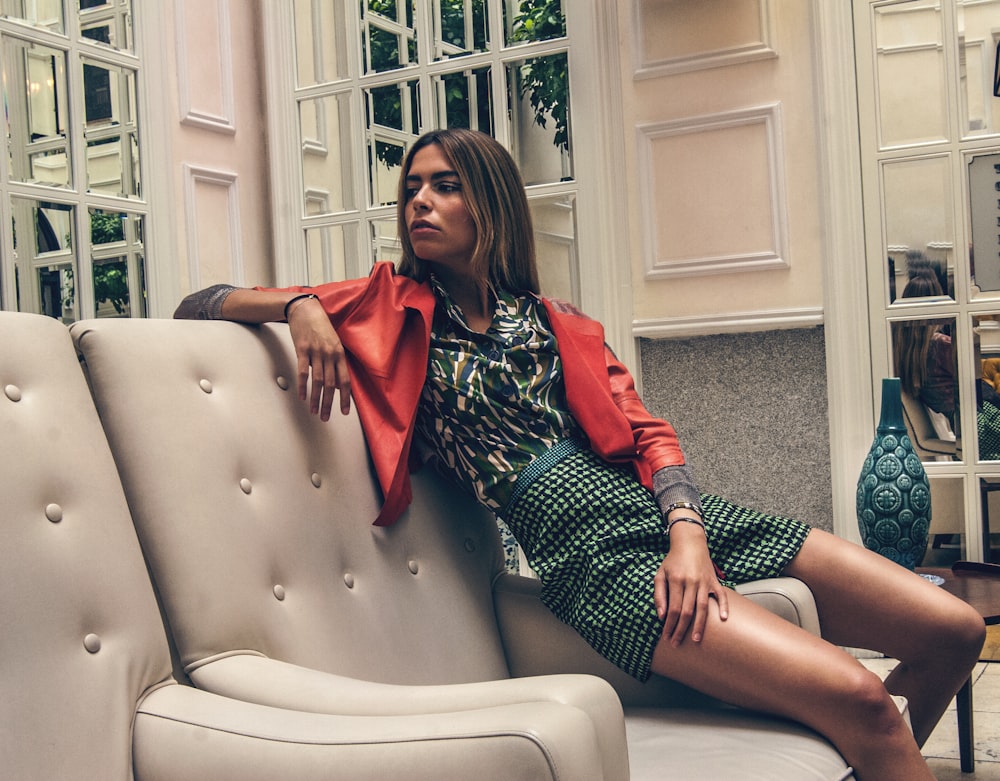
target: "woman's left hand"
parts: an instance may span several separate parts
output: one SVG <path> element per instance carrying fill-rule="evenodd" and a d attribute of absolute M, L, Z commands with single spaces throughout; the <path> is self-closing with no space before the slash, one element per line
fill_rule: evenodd
<path fill-rule="evenodd" d="M 661 564 L 654 578 L 654 603 L 658 615 L 664 622 L 663 635 L 673 647 L 678 647 L 688 635 L 695 644 L 703 639 L 709 615 L 711 599 L 716 600 L 721 621 L 728 618 L 728 590 L 720 584 L 708 551 L 704 531 L 694 524 L 678 523 L 672 528 L 670 551 Z"/>

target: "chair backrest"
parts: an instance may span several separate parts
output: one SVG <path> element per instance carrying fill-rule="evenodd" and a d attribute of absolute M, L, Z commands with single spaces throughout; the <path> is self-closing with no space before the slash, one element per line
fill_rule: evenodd
<path fill-rule="evenodd" d="M 927 410 L 921 402 L 904 391 L 901 393 L 904 419 L 914 448 L 922 460 L 934 460 L 939 456 L 955 456 L 959 451 L 959 443 L 939 438 Z"/>
<path fill-rule="evenodd" d="M 295 356 L 285 324 L 252 327 L 223 322 L 155 320 L 97 320 L 77 323 L 72 328 L 119 470 L 131 511 L 182 661 L 188 671 L 220 654 L 253 653 L 328 672 L 390 683 L 447 683 L 502 678 L 508 675 L 492 603 L 492 580 L 503 567 L 498 531 L 491 515 L 428 473 L 414 476 L 414 504 L 392 528 L 372 527 L 381 499 L 356 413 L 322 422 L 296 397 Z"/>
<path fill-rule="evenodd" d="M 166 635 L 108 445 L 65 326 L 49 317 L 0 311 L 0 558 L 0 764 L 7 779 L 101 778 L 113 781 L 131 779 L 132 722 L 138 700 L 152 687 L 170 680 L 171 664 Z"/>

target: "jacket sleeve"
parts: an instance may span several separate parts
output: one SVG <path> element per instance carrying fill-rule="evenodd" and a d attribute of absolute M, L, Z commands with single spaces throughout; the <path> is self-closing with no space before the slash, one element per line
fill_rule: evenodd
<path fill-rule="evenodd" d="M 605 347 L 605 354 L 612 397 L 616 405 L 626 417 L 632 429 L 637 451 L 653 473 L 665 467 L 685 465 L 685 458 L 675 430 L 671 424 L 660 418 L 654 416 L 647 410 L 636 391 L 634 381 L 628 370 L 618 359 L 609 347 Z"/>

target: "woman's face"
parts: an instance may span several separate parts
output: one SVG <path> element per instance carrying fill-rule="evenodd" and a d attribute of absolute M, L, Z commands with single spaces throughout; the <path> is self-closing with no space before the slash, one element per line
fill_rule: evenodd
<path fill-rule="evenodd" d="M 414 154 L 405 181 L 406 204 L 404 213 L 407 231 L 415 254 L 422 260 L 461 273 L 467 272 L 477 237 L 476 228 L 465 202 L 462 183 L 440 146 L 435 143 L 424 147 Z"/>

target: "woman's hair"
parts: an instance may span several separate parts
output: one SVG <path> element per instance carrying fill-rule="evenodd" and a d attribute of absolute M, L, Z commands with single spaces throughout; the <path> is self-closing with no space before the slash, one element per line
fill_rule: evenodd
<path fill-rule="evenodd" d="M 398 267 L 400 274 L 422 281 L 428 277 L 428 264 L 415 254 L 406 229 L 407 178 L 415 154 L 426 146 L 437 144 L 453 167 L 462 185 L 462 194 L 476 229 L 477 239 L 470 262 L 472 270 L 481 283 L 512 292 L 539 292 L 539 287 L 532 222 L 522 179 L 515 163 L 508 152 L 492 136 L 476 131 L 458 128 L 431 131 L 420 137 L 409 150 L 403 163 L 397 198 L 397 218 L 403 255 Z"/>
<path fill-rule="evenodd" d="M 927 374 L 927 362 L 932 340 L 939 329 L 938 324 L 925 320 L 912 320 L 892 323 L 893 355 L 896 373 L 900 380 L 902 389 L 911 396 L 918 397 Z M 910 277 L 902 293 L 902 298 L 935 297 L 943 295 L 942 288 L 937 275 L 930 263 L 917 252 L 907 256 Z"/>

